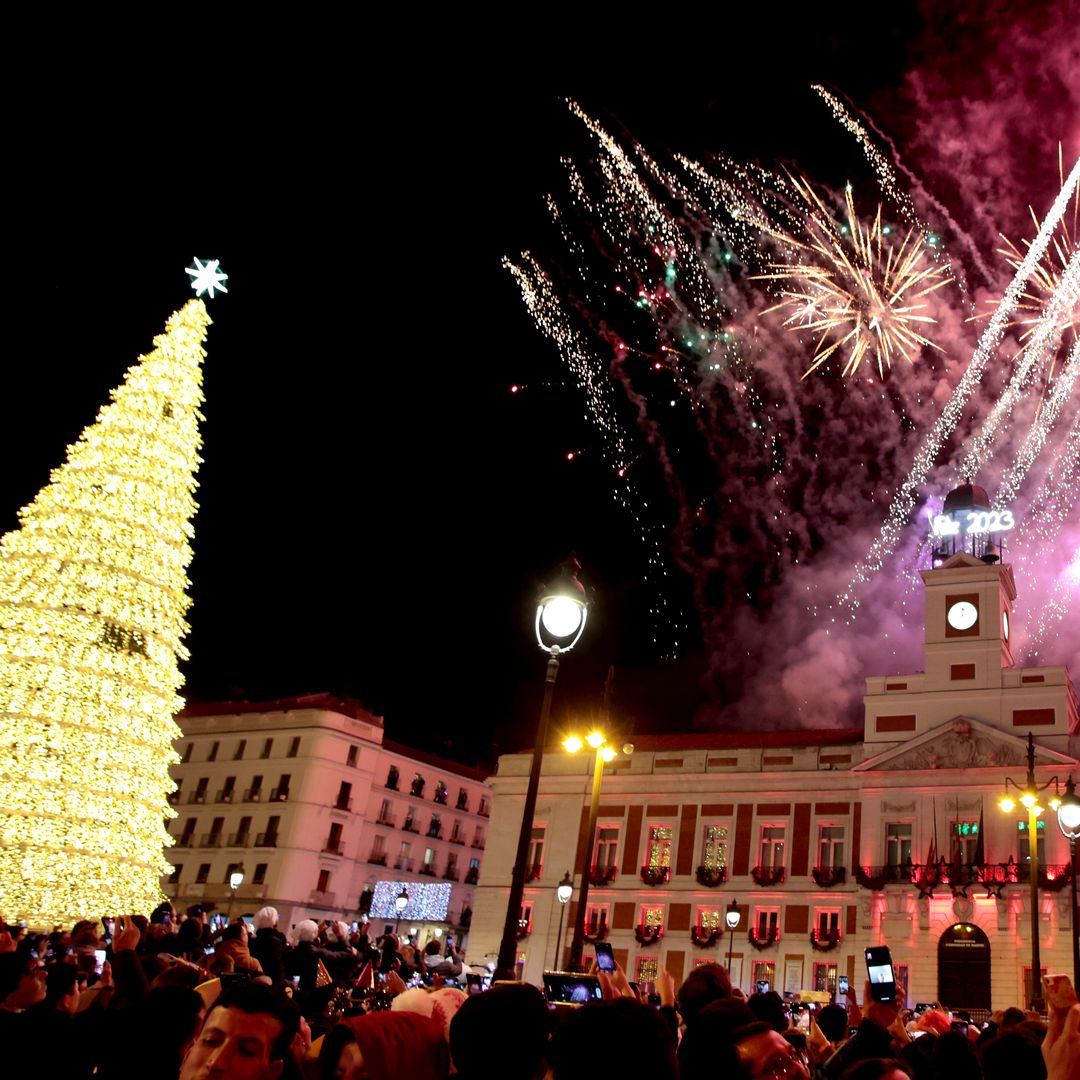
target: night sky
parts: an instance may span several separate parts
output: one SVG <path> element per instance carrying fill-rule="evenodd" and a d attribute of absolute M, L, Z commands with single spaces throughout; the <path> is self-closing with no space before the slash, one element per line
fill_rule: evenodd
<path fill-rule="evenodd" d="M 928 145 L 922 92 L 946 101 L 994 102 L 983 58 L 1004 62 L 1017 32 L 1006 5 L 967 5 L 984 16 L 925 16 L 915 4 L 900 4 L 887 29 L 844 20 L 787 24 L 777 39 L 773 16 L 743 27 L 737 46 L 721 22 L 692 35 L 718 47 L 693 85 L 664 70 L 604 90 L 472 76 L 464 83 L 449 60 L 418 63 L 399 81 L 373 70 L 349 89 L 268 71 L 257 87 L 225 82 L 215 110 L 135 100 L 106 108 L 93 94 L 74 98 L 45 143 L 29 123 L 15 138 L 23 150 L 10 204 L 11 267 L 3 301 L 8 338 L 0 479 L 0 529 L 7 531 L 139 353 L 189 295 L 184 269 L 194 256 L 220 258 L 230 293 L 210 302 L 203 465 L 200 469 L 185 694 L 192 700 L 274 697 L 322 690 L 353 695 L 384 717 L 391 738 L 474 761 L 529 744 L 545 665 L 530 630 L 537 586 L 573 548 L 596 602 L 586 637 L 562 665 L 555 712 L 562 719 L 596 712 L 608 666 L 615 665 L 615 711 L 626 728 L 682 731 L 702 721 L 704 652 L 688 579 L 673 569 L 670 600 L 690 622 L 677 660 L 660 658 L 648 620 L 641 551 L 617 505 L 582 402 L 549 342 L 537 332 L 499 259 L 525 249 L 558 260 L 557 237 L 543 208 L 544 193 L 565 188 L 558 157 L 582 154 L 583 138 L 562 103 L 570 95 L 618 136 L 631 136 L 651 150 L 797 163 L 825 184 L 842 185 L 859 159 L 806 87 L 823 80 L 868 113 L 939 186 L 935 191 L 956 213 L 966 198 L 947 184 L 949 148 Z M 1022 31 L 1038 41 L 1059 25 L 1068 4 L 1029 5 Z M 1015 198 L 1008 226 L 1022 229 L 1026 204 L 1054 197 L 1054 176 L 1043 173 Z M 1076 136 L 1073 86 L 1060 88 L 1073 130 L 1039 134 L 1043 143 Z M 656 523 L 672 512 L 656 490 Z M 877 525 L 881 509 L 868 504 L 866 524 Z"/>

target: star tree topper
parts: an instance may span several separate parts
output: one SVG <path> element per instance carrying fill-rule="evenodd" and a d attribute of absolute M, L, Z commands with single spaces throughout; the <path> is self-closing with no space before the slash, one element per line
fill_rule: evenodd
<path fill-rule="evenodd" d="M 185 269 L 187 273 L 192 276 L 191 284 L 197 295 L 201 297 L 203 292 L 207 292 L 209 298 L 213 300 L 215 288 L 223 293 L 228 293 L 227 289 L 223 283 L 229 276 L 219 271 L 219 260 L 213 259 L 207 261 L 205 266 L 200 259 L 195 257 L 193 267 Z"/>

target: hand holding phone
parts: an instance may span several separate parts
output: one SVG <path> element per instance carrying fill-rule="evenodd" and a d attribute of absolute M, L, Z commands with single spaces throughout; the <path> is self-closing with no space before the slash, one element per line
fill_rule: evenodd
<path fill-rule="evenodd" d="M 866 962 L 871 999 L 876 1002 L 893 1004 L 896 996 L 896 985 L 890 950 L 887 946 L 878 946 L 865 949 Z"/>
<path fill-rule="evenodd" d="M 611 944 L 606 942 L 596 942 L 595 947 L 596 962 L 598 970 L 606 974 L 611 975 L 615 973 L 616 967 Z"/>

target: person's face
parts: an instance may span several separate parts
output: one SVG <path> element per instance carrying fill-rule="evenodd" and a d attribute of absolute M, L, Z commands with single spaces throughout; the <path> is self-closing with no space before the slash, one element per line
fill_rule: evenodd
<path fill-rule="evenodd" d="M 250 1014 L 234 1008 L 217 1008 L 210 1013 L 202 1029 L 185 1056 L 178 1080 L 211 1080 L 215 1078 L 229 1078 L 233 1080 L 277 1080 L 284 1065 L 283 1060 L 271 1061 L 271 1051 L 274 1041 L 282 1031 L 280 1022 L 266 1014 Z"/>
<path fill-rule="evenodd" d="M 809 1080 L 809 1073 L 793 1046 L 778 1033 L 770 1030 L 748 1037 L 737 1044 L 737 1051 L 740 1061 L 748 1071 L 753 1080 Z"/>
<path fill-rule="evenodd" d="M 335 1080 L 362 1080 L 368 1076 L 359 1047 L 354 1041 L 344 1046 L 334 1073 Z"/>

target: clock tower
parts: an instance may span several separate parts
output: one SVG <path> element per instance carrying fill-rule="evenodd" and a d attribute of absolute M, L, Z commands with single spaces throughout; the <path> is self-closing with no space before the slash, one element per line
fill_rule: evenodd
<path fill-rule="evenodd" d="M 1017 668 L 1013 650 L 1015 630 L 1013 608 L 1017 593 L 1011 566 L 1001 562 L 1004 535 L 1015 526 L 1010 510 L 992 510 L 984 488 L 966 484 L 949 493 L 934 523 L 933 568 L 921 571 L 925 599 L 923 672 L 867 678 L 865 741 L 891 744 L 925 736 L 959 720 L 1014 734 L 1035 731 L 1043 745 L 1066 744 L 1069 735 L 1080 731 L 1077 698 L 1065 667 Z"/>
<path fill-rule="evenodd" d="M 986 562 L 965 552 L 958 552 L 936 568 L 921 572 L 925 587 L 924 658 L 927 689 L 953 687 L 969 678 L 984 686 L 1002 685 L 1002 670 L 1015 667 L 1011 646 L 1012 606 L 1017 596 L 1011 566 Z"/>

